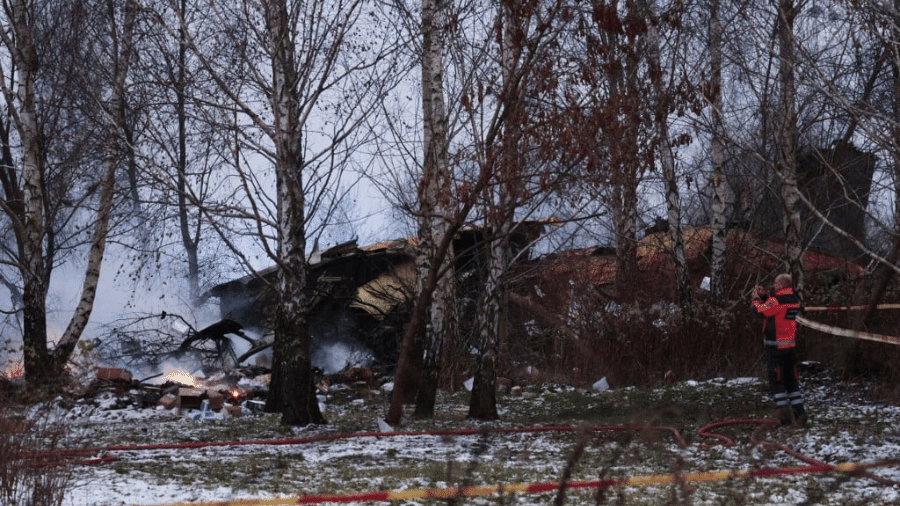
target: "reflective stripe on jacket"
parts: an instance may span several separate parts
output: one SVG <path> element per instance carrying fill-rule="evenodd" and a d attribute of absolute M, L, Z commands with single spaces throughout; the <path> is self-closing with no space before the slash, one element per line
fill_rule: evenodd
<path fill-rule="evenodd" d="M 766 344 L 777 345 L 779 349 L 791 348 L 795 346 L 795 339 L 797 327 L 796 318 L 802 310 L 802 304 L 798 296 L 794 293 L 792 288 L 782 288 L 776 292 L 774 296 L 768 297 L 765 301 L 759 300 L 752 301 L 753 310 L 765 317 L 764 326 L 764 332 L 766 336 Z M 766 329 L 767 324 L 774 325 L 773 329 Z M 774 336 L 770 335 L 774 329 Z M 770 341 L 774 337 L 775 342 Z"/>

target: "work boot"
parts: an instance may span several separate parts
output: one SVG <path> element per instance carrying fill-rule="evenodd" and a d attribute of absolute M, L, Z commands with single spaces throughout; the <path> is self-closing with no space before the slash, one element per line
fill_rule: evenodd
<path fill-rule="evenodd" d="M 779 409 L 778 414 L 780 420 L 780 424 L 782 427 L 791 426 L 793 421 L 792 413 L 790 409 Z"/>
<path fill-rule="evenodd" d="M 808 421 L 808 417 L 803 406 L 799 405 L 800 406 L 795 406 L 793 410 L 794 418 L 793 426 L 797 428 L 801 428 L 806 427 Z"/>

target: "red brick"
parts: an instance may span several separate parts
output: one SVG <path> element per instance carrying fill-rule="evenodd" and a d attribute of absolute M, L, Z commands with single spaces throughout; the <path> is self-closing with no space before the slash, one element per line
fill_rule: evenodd
<path fill-rule="evenodd" d="M 97 379 L 104 380 L 130 382 L 132 381 L 132 376 L 129 371 L 119 368 L 114 368 L 98 367 L 96 375 Z"/>
<path fill-rule="evenodd" d="M 206 391 L 209 401 L 209 408 L 214 411 L 218 412 L 223 408 L 224 404 L 224 395 L 218 391 L 212 390 L 208 390 Z"/>
<path fill-rule="evenodd" d="M 169 393 L 162 396 L 157 403 L 157 406 L 161 406 L 165 409 L 169 410 L 173 408 L 177 405 L 178 398 L 172 393 Z"/>

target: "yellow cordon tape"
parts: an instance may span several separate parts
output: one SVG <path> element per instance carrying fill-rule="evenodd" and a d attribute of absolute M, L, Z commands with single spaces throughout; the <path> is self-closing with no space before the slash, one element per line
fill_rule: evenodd
<path fill-rule="evenodd" d="M 798 315 L 797 321 L 802 325 L 821 332 L 839 336 L 885 343 L 897 345 L 900 345 L 900 337 L 884 335 L 839 328 L 811 321 Z"/>
<path fill-rule="evenodd" d="M 314 495 L 269 499 L 248 499 L 208 502 L 187 502 L 159 504 L 150 506 L 259 506 L 293 504 L 343 503 L 370 501 L 389 501 L 438 498 L 445 499 L 469 496 L 479 496 L 509 493 L 533 493 L 552 492 L 561 488 L 560 483 L 530 483 L 441 488 L 436 488 L 326 495 Z M 572 481 L 564 484 L 565 489 L 592 488 L 602 488 L 659 485 L 677 483 L 718 481 L 739 478 L 750 478 L 802 473 L 829 472 L 859 473 L 871 468 L 898 465 L 897 460 L 877 463 L 863 464 L 848 463 L 831 465 L 826 464 L 798 467 L 704 472 L 683 474 L 651 475 L 618 480 Z"/>

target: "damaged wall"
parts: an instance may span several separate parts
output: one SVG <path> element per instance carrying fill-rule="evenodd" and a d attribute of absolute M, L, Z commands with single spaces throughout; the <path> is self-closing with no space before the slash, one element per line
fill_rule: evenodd
<path fill-rule="evenodd" d="M 343 365 L 366 365 L 352 362 L 370 355 L 372 360 L 385 365 L 393 365 L 404 326 L 409 318 L 415 282 L 415 238 L 393 240 L 362 247 L 351 241 L 311 255 L 306 289 L 312 303 L 309 319 L 314 364 L 327 362 L 330 357 L 324 355 L 341 349 L 352 363 L 334 364 L 331 368 L 339 368 Z M 243 327 L 264 334 L 269 334 L 267 322 L 275 303 L 274 292 L 268 287 L 277 282 L 277 270 L 273 267 L 254 274 L 216 286 L 206 296 L 219 298 L 221 317 L 239 322 Z M 482 249 L 486 236 L 484 229 L 468 227 L 459 232 L 453 243 L 461 300 L 474 301 L 484 278 L 484 255 Z M 522 251 L 543 233 L 546 221 L 531 221 L 518 224 L 518 231 L 510 241 L 516 252 Z"/>

